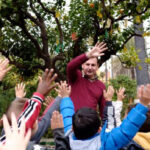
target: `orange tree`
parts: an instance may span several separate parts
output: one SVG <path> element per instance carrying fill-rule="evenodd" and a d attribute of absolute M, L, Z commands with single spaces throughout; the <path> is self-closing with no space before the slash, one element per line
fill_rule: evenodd
<path fill-rule="evenodd" d="M 142 36 L 135 33 L 133 27 L 134 22 L 138 24 L 149 17 L 150 0 L 92 0 L 73 0 L 66 4 L 66 1 L 62 0 L 50 1 L 46 2 L 39 0 L 1 0 L 0 5 L 0 52 L 11 61 L 9 62 L 15 65 L 22 74 L 27 76 L 34 75 L 38 69 L 54 68 L 60 77 L 58 79 L 65 79 L 65 69 L 67 62 L 74 57 L 86 51 L 89 47 L 94 45 L 98 41 L 105 41 L 109 48 L 105 56 L 103 56 L 99 62 L 100 66 L 104 62 L 109 59 L 111 55 L 116 55 L 117 52 L 123 49 L 125 44 L 134 36 Z M 122 27 L 124 23 L 124 27 Z"/>

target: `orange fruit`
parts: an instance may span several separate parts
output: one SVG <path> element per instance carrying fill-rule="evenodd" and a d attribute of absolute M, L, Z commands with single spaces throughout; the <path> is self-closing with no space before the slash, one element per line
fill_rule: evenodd
<path fill-rule="evenodd" d="M 92 8 L 94 8 L 94 3 L 91 3 L 88 5 Z"/>

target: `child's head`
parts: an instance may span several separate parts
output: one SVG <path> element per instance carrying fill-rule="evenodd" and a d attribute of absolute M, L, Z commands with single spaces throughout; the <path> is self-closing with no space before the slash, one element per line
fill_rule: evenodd
<path fill-rule="evenodd" d="M 8 108 L 7 107 L 6 115 L 8 119 L 10 126 L 11 124 L 11 113 L 13 112 L 15 115 L 17 119 L 18 117 L 22 111 L 26 102 L 28 99 L 26 98 L 17 98 L 13 101 L 12 101 Z M 38 124 L 37 119 L 34 124 L 33 124 L 31 136 L 33 136 L 36 132 L 38 128 Z"/>
<path fill-rule="evenodd" d="M 146 115 L 147 117 L 146 121 L 144 123 L 139 130 L 139 132 L 150 132 L 150 105 L 148 108 L 148 111 Z M 132 104 L 128 106 L 127 113 L 134 107 L 138 104 Z"/>
<path fill-rule="evenodd" d="M 19 115 L 22 111 L 25 103 L 28 99 L 26 98 L 17 98 L 13 101 L 12 101 L 8 108 L 7 107 L 6 115 L 10 124 L 11 124 L 11 113 L 13 112 L 15 115 L 17 119 Z"/>
<path fill-rule="evenodd" d="M 101 124 L 101 123 L 98 113 L 94 110 L 90 108 L 85 107 L 80 109 L 73 115 L 73 127 L 74 133 L 77 139 L 86 139 L 92 136 L 97 133 Z"/>

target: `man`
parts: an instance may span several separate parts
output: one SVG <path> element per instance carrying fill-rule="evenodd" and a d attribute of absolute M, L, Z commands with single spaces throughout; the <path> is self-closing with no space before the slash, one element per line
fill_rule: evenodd
<path fill-rule="evenodd" d="M 102 41 L 101 43 L 97 43 L 92 50 L 86 53 L 79 56 L 78 56 L 68 63 L 67 68 L 67 75 L 68 81 L 71 86 L 71 96 L 70 96 L 73 102 L 75 107 L 75 111 L 83 107 L 89 107 L 94 109 L 95 110 L 97 109 L 97 105 L 99 105 L 100 111 L 100 115 L 102 118 L 102 114 L 105 103 L 105 100 L 103 96 L 103 90 L 105 89 L 105 85 L 100 81 L 99 81 L 97 77 L 96 72 L 97 71 L 99 66 L 98 63 L 98 57 L 104 55 L 103 51 L 107 49 L 106 44 L 105 45 Z M 82 66 L 82 71 L 79 70 L 79 67 Z"/>

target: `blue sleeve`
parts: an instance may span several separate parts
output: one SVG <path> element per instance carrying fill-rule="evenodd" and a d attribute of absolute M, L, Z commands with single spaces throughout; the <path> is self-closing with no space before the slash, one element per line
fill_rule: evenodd
<path fill-rule="evenodd" d="M 136 107 L 131 110 L 126 118 L 126 119 L 123 120 L 122 124 L 118 127 L 113 129 L 111 132 L 107 133 L 105 131 L 106 125 L 103 127 L 105 127 L 103 130 L 102 128 L 101 137 L 102 145 L 101 150 L 108 150 L 110 149 L 117 150 L 127 145 L 132 139 L 138 131 L 139 129 L 145 121 L 146 119 L 146 114 L 148 110 L 149 109 L 141 104 L 138 104 Z"/>
<path fill-rule="evenodd" d="M 64 129 L 64 131 L 65 133 L 72 128 L 72 116 L 74 115 L 75 111 L 74 110 L 74 106 L 72 100 L 71 101 L 70 97 L 66 97 L 62 99 L 60 105 L 60 111 L 63 117 Z"/>
<path fill-rule="evenodd" d="M 38 123 L 38 129 L 36 133 L 31 139 L 31 141 L 35 141 L 37 143 L 39 142 L 41 138 L 45 133 L 50 126 L 50 123 L 53 111 L 57 110 L 58 111 L 59 111 L 60 105 L 61 97 L 56 97 L 55 101 L 51 107 L 50 107 L 46 113 Z"/>

